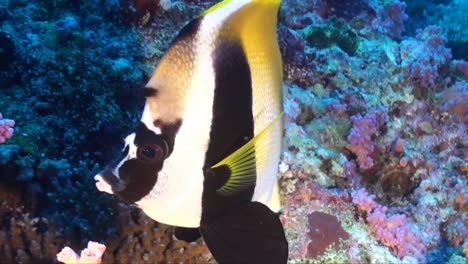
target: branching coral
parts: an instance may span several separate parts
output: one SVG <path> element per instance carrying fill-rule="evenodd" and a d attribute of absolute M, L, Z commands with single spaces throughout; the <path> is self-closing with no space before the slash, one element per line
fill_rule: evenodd
<path fill-rule="evenodd" d="M 191 243 L 172 239 L 173 235 L 173 227 L 158 223 L 148 217 L 139 209 L 134 208 L 130 206 L 122 205 L 118 209 L 118 217 L 114 223 L 124 236 L 105 237 L 103 241 L 106 245 L 107 249 L 107 253 L 103 255 L 103 263 L 115 263 L 120 264 L 133 263 L 214 263 L 213 257 L 201 239 Z"/>
<path fill-rule="evenodd" d="M 51 256 L 55 255 L 57 249 L 63 241 L 63 237 L 60 233 L 56 232 L 54 225 L 44 218 L 33 218 L 28 214 L 22 214 L 16 217 L 9 217 L 8 214 L 2 214 L 2 224 L 0 227 L 0 254 L 1 258 L 0 262 L 5 263 L 40 263 L 49 261 Z"/>

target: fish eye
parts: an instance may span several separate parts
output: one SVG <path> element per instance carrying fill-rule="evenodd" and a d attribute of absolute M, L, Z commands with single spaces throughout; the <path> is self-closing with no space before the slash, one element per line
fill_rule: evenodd
<path fill-rule="evenodd" d="M 143 145 L 139 147 L 138 148 L 137 157 L 145 161 L 151 162 L 160 161 L 164 156 L 164 151 L 161 146 L 154 144 L 150 144 L 146 145 Z"/>

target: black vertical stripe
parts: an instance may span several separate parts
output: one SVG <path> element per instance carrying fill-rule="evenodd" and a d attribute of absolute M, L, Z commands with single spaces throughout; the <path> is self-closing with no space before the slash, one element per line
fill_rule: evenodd
<path fill-rule="evenodd" d="M 158 93 L 158 90 L 154 88 L 150 87 L 145 87 L 143 90 L 143 94 L 145 98 L 152 97 L 156 97 Z"/>
<path fill-rule="evenodd" d="M 228 179 L 230 172 L 227 167 L 222 167 L 211 171 L 210 167 L 223 159 L 244 145 L 246 142 L 254 137 L 254 120 L 252 110 L 252 85 L 250 68 L 244 51 L 240 43 L 236 41 L 223 40 L 219 42 L 213 54 L 213 65 L 215 72 L 215 84 L 213 108 L 213 117 L 211 126 L 209 147 L 206 153 L 204 166 L 205 176 L 204 187 L 202 197 L 202 221 L 207 222 L 223 213 L 228 208 L 232 208 L 240 205 L 241 203 L 250 201 L 253 195 L 254 186 L 229 197 L 217 195 L 216 190 L 224 182 Z"/>
<path fill-rule="evenodd" d="M 206 156 L 205 166 L 211 166 L 218 162 L 242 146 L 254 136 L 254 123 L 252 109 L 252 87 L 250 69 L 246 56 L 240 44 L 241 43 L 225 41 L 218 45 L 214 52 L 214 59 L 213 66 L 215 70 L 215 86 L 213 108 L 213 116 L 210 134 L 210 141 Z"/>

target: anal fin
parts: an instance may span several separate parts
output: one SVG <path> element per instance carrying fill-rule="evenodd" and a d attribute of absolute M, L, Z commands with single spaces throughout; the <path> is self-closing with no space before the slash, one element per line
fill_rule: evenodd
<path fill-rule="evenodd" d="M 261 203 L 255 202 L 249 202 L 231 210 L 207 223 L 201 223 L 200 230 L 205 241 L 208 247 L 215 258 L 220 264 L 256 264 L 260 263 L 279 264 L 287 263 L 288 255 L 288 245 L 282 225 L 277 215 L 266 206 Z"/>
<path fill-rule="evenodd" d="M 200 239 L 201 235 L 199 229 L 200 228 L 191 228 L 179 227 L 175 227 L 174 232 L 174 237 L 179 240 L 182 240 L 187 242 L 191 242 L 196 241 L 199 237 Z"/>

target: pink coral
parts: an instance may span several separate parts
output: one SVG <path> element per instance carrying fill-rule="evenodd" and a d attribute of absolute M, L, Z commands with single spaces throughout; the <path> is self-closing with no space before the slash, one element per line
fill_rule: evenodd
<path fill-rule="evenodd" d="M 106 249 L 106 246 L 102 244 L 95 242 L 90 241 L 88 244 L 88 247 L 83 250 L 82 250 L 80 258 L 80 263 L 101 263 L 101 259 L 103 254 Z"/>
<path fill-rule="evenodd" d="M 69 263 L 79 263 L 79 257 L 77 253 L 74 250 L 69 247 L 64 247 L 61 251 L 61 252 L 57 254 L 57 260 L 64 263 L 68 264 Z"/>
<path fill-rule="evenodd" d="M 374 200 L 375 199 L 375 195 L 369 195 L 366 190 L 362 188 L 357 191 L 357 192 L 353 193 L 353 196 L 352 200 L 353 202 L 357 207 L 359 211 L 368 213 L 373 211 L 378 205 Z"/>
<path fill-rule="evenodd" d="M 3 117 L 1 113 L 0 114 L 0 144 L 4 143 L 5 141 L 13 136 L 14 130 L 13 128 L 15 124 L 15 121 L 13 120 L 7 119 L 3 119 Z"/>
<path fill-rule="evenodd" d="M 382 206 L 375 202 L 375 195 L 369 195 L 365 189 L 361 189 L 353 193 L 353 202 L 357 207 L 359 211 L 366 213 L 367 217 L 366 218 L 372 232 L 378 241 L 394 250 L 399 258 L 403 258 L 407 256 L 411 256 L 421 260 L 423 260 L 427 250 L 421 239 L 414 235 L 407 221 L 406 215 L 401 214 L 393 215 L 389 217 L 387 215 L 387 207 Z"/>
<path fill-rule="evenodd" d="M 348 140 L 350 143 L 349 149 L 357 156 L 357 160 L 360 168 L 364 170 L 371 168 L 374 164 L 371 155 L 374 150 L 374 143 L 371 137 L 384 122 L 387 118 L 386 111 L 372 111 L 367 114 L 363 117 L 359 114 L 351 117 L 353 122 L 353 126 L 348 136 Z"/>
<path fill-rule="evenodd" d="M 77 253 L 70 248 L 66 246 L 57 256 L 57 260 L 66 264 L 79 263 L 94 264 L 98 264 L 102 263 L 102 256 L 106 250 L 106 246 L 97 242 L 89 241 L 87 248 L 81 251 L 81 255 L 82 256 L 78 257 Z"/>

